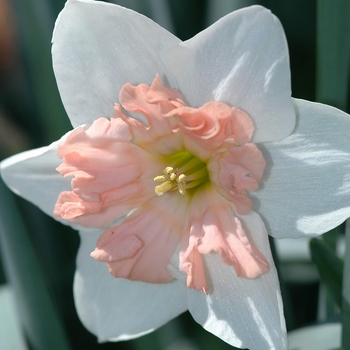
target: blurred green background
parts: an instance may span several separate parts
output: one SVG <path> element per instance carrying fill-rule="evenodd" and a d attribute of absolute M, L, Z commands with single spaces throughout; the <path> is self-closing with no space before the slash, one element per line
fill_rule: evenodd
<path fill-rule="evenodd" d="M 0 270 L 0 285 L 10 284 L 14 293 L 19 316 L 23 325 L 23 334 L 29 347 L 35 350 L 48 349 L 159 349 L 172 350 L 233 349 L 228 345 L 205 331 L 186 313 L 151 334 L 129 342 L 98 344 L 96 340 L 80 323 L 75 311 L 72 293 L 73 276 L 75 268 L 75 257 L 79 243 L 78 234 L 72 230 L 59 224 L 42 213 L 39 209 L 19 198 L 13 198 L 4 188 L 0 195 L 2 215 L 16 211 L 19 216 L 14 215 L 13 226 L 1 225 L 7 232 L 1 232 L 2 264 Z M 50 42 L 55 19 L 64 5 L 65 0 L 0 0 L 0 159 L 21 151 L 46 145 L 61 137 L 71 127 L 61 102 L 52 70 Z M 286 32 L 290 53 L 293 96 L 314 101 L 319 100 L 348 110 L 348 99 L 349 70 L 345 71 L 344 88 L 345 98 L 337 100 L 338 93 L 326 95 L 321 87 L 319 69 L 321 65 L 319 59 L 317 66 L 317 33 L 322 1 L 311 0 L 307 1 L 299 0 L 288 1 L 272 0 L 259 1 L 239 0 L 125 0 L 115 2 L 145 14 L 184 40 L 188 39 L 228 12 L 251 4 L 260 4 L 270 9 L 281 21 Z M 291 257 L 280 256 L 281 261 L 277 262 L 280 272 L 288 329 L 290 330 L 331 317 L 337 318 L 340 310 L 324 296 L 325 312 L 320 309 L 319 296 L 328 293 L 320 293 L 317 270 L 306 253 L 296 261 Z M 342 227 L 331 237 L 342 235 Z M 324 25 L 323 29 L 326 34 L 330 31 Z"/>

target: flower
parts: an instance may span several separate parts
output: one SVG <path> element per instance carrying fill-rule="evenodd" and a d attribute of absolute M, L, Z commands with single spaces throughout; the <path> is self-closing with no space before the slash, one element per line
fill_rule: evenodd
<path fill-rule="evenodd" d="M 278 281 L 268 242 L 268 233 L 278 238 L 320 234 L 334 228 L 350 216 L 350 165 L 349 116 L 332 107 L 291 98 L 288 53 L 282 28 L 277 18 L 258 5 L 229 14 L 190 40 L 183 42 L 148 19 L 132 11 L 106 3 L 70 0 L 58 18 L 53 36 L 53 64 L 62 100 L 75 129 L 50 146 L 16 155 L 1 163 L 1 174 L 8 186 L 15 192 L 39 206 L 42 210 L 79 230 L 81 239 L 74 285 L 77 311 L 84 325 L 102 341 L 129 339 L 151 331 L 187 309 L 203 327 L 234 346 L 253 349 L 286 349 L 285 327 Z M 95 259 L 106 262 L 115 279 L 103 264 Z"/>
<path fill-rule="evenodd" d="M 242 111 L 218 101 L 209 102 L 197 109 L 185 105 L 183 96 L 176 90 L 165 88 L 157 75 L 151 85 L 141 84 L 136 87 L 126 84 L 121 90 L 119 97 L 120 104 L 115 105 L 116 114 L 109 120 L 100 117 L 89 126 L 76 128 L 58 148 L 58 155 L 64 162 L 56 169 L 65 177 L 72 177 L 72 191 L 64 191 L 58 196 L 53 215 L 89 227 L 108 228 L 101 236 L 92 255 L 95 259 L 106 262 L 112 276 L 153 283 L 167 283 L 174 279 L 168 269 L 171 258 L 181 240 L 180 270 L 187 275 L 187 286 L 208 294 L 209 289 L 201 255 L 216 251 L 225 263 L 234 267 L 239 277 L 254 278 L 268 271 L 268 264 L 255 247 L 245 232 L 237 215 L 247 215 L 251 209 L 251 202 L 247 195 L 247 190 L 256 190 L 266 164 L 257 146 L 249 142 L 253 132 L 252 120 Z M 127 112 L 140 112 L 147 120 L 146 124 L 124 114 L 121 105 Z M 128 214 L 132 210 L 136 210 L 117 225 L 112 224 L 116 219 Z M 166 195 L 161 199 L 156 197 Z"/>

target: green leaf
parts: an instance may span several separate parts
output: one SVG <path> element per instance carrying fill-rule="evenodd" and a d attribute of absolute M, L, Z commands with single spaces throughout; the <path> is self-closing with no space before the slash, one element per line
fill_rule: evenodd
<path fill-rule="evenodd" d="M 346 224 L 346 254 L 345 256 L 343 278 L 344 278 L 343 287 L 343 293 L 342 316 L 342 322 L 343 326 L 342 335 L 342 345 L 343 349 L 350 349 L 350 223 L 349 218 Z"/>
<path fill-rule="evenodd" d="M 318 0 L 317 5 L 317 100 L 323 103 L 330 104 L 341 109 L 345 110 L 347 106 L 349 95 L 348 88 L 350 68 L 349 60 L 350 56 L 350 42 L 349 38 L 350 28 L 350 23 L 349 19 L 350 13 L 350 0 Z"/>
<path fill-rule="evenodd" d="M 293 331 L 288 334 L 289 350 L 308 350 L 312 349 L 327 350 L 339 350 L 341 330 L 341 324 L 337 322 L 328 323 L 318 324 L 297 329 L 298 330 Z"/>
<path fill-rule="evenodd" d="M 310 242 L 310 247 L 312 260 L 316 265 L 318 269 L 321 281 L 325 286 L 327 290 L 330 294 L 339 308 L 341 308 L 342 302 L 342 281 L 343 261 L 338 257 L 336 255 L 331 245 L 323 240 L 313 238 Z"/>
<path fill-rule="evenodd" d="M 51 50 L 51 40 L 55 19 L 50 2 L 39 0 L 26 1 L 14 0 L 15 9 L 19 25 L 21 40 L 23 47 L 23 54 L 29 71 L 31 86 L 35 102 L 38 107 L 37 122 L 43 127 L 44 135 L 44 143 L 49 143 L 59 138 L 71 128 L 70 124 L 63 107 L 58 91 L 52 67 Z"/>
<path fill-rule="evenodd" d="M 17 312 L 18 312 L 16 307 L 12 289 L 9 285 L 4 284 L 0 286 L 0 349 L 7 349 L 26 350 L 28 349 L 25 341 L 23 332 Z"/>
<path fill-rule="evenodd" d="M 50 294 L 40 265 L 31 241 L 22 222 L 11 193 L 0 178 L 0 223 L 1 251 L 8 279 L 14 291 L 17 305 L 17 308 L 27 336 L 32 348 L 36 350 L 66 350 L 70 349 L 69 343 Z"/>
<path fill-rule="evenodd" d="M 231 12 L 237 10 L 241 8 L 250 6 L 256 4 L 256 0 L 237 0 L 233 1 L 221 0 L 208 0 L 207 3 L 206 17 L 207 27 L 222 17 Z"/>
<path fill-rule="evenodd" d="M 317 99 L 321 102 L 331 104 L 344 110 L 348 107 L 349 98 L 350 48 L 350 42 L 349 38 L 350 26 L 349 16 L 350 12 L 350 0 L 318 0 L 317 17 Z M 350 245 L 350 224 L 348 219 L 347 226 L 347 250 L 345 258 L 344 281 L 342 312 L 342 345 L 343 349 L 350 349 Z"/>

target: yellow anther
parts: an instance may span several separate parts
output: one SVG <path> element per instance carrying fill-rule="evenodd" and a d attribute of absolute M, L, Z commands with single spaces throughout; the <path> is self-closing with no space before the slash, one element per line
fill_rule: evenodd
<path fill-rule="evenodd" d="M 169 180 L 167 179 L 169 178 L 164 175 L 159 175 L 155 177 L 154 180 L 154 181 L 159 182 L 163 182 Z"/>
<path fill-rule="evenodd" d="M 185 183 L 186 181 L 186 175 L 182 174 L 181 174 L 177 177 L 176 181 L 179 183 Z"/>
<path fill-rule="evenodd" d="M 164 170 L 164 174 L 168 174 L 169 175 L 174 172 L 174 171 L 173 167 L 166 167 Z"/>

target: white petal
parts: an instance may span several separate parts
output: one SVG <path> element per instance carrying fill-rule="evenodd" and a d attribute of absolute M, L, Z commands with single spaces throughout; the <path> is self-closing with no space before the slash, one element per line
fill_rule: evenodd
<path fill-rule="evenodd" d="M 211 278 L 213 291 L 207 296 L 202 292 L 190 290 L 188 295 L 189 309 L 194 319 L 206 329 L 230 344 L 237 347 L 255 350 L 286 349 L 286 334 L 282 304 L 277 275 L 270 251 L 267 232 L 263 223 L 258 214 L 251 211 L 249 215 L 240 217 L 246 228 L 251 234 L 256 246 L 263 254 L 270 264 L 270 271 L 258 278 L 249 280 L 237 277 L 233 268 L 223 264 L 217 253 L 206 256 L 206 264 Z"/>
<path fill-rule="evenodd" d="M 85 327 L 98 337 L 99 341 L 114 340 L 124 340 L 137 337 L 161 326 L 187 309 L 186 292 L 186 286 L 181 282 L 176 280 L 166 284 L 152 284 L 121 279 L 116 279 L 109 274 L 106 264 L 94 260 L 89 254 L 94 250 L 96 242 L 101 232 L 80 232 L 81 241 L 77 261 L 77 269 L 74 282 L 74 289 L 75 301 L 78 314 Z"/>
<path fill-rule="evenodd" d="M 272 235 L 279 238 L 290 237 L 298 237 L 304 234 L 311 235 L 321 234 L 339 225 L 350 216 L 350 116 L 341 111 L 329 106 L 296 99 L 295 104 L 298 117 L 297 125 L 292 135 L 280 142 L 266 143 L 260 147 L 268 163 L 265 176 L 262 181 L 262 189 L 254 193 L 254 203 L 253 208 L 262 215 Z"/>
<path fill-rule="evenodd" d="M 72 123 L 75 127 L 81 124 L 89 123 L 101 116 L 111 117 L 114 113 L 114 103 L 118 101 L 119 91 L 127 81 L 133 84 L 144 83 L 150 84 L 158 72 L 164 83 L 172 83 L 173 79 L 168 73 L 164 60 L 165 52 L 181 41 L 149 19 L 137 13 L 119 6 L 102 2 L 69 0 L 57 20 L 54 32 L 52 53 L 54 69 L 62 100 Z"/>
<path fill-rule="evenodd" d="M 63 161 L 59 159 L 57 152 L 57 146 L 60 141 L 57 141 L 46 147 L 30 150 L 13 156 L 1 162 L 1 175 L 5 183 L 13 192 L 38 206 L 42 211 L 53 217 L 53 210 L 59 194 L 61 191 L 71 190 L 70 183 L 71 179 L 65 179 L 54 169 Z"/>
<path fill-rule="evenodd" d="M 234 12 L 224 17 L 207 29 L 188 41 L 182 43 L 173 50 L 169 56 L 169 63 L 177 79 L 180 90 L 191 105 L 197 107 L 208 101 L 219 100 L 240 108 L 247 112 L 253 118 L 256 129 L 253 138 L 255 142 L 280 140 L 291 133 L 295 124 L 295 113 L 291 98 L 289 60 L 287 44 L 282 27 L 278 19 L 267 10 L 259 6 L 255 6 Z"/>

